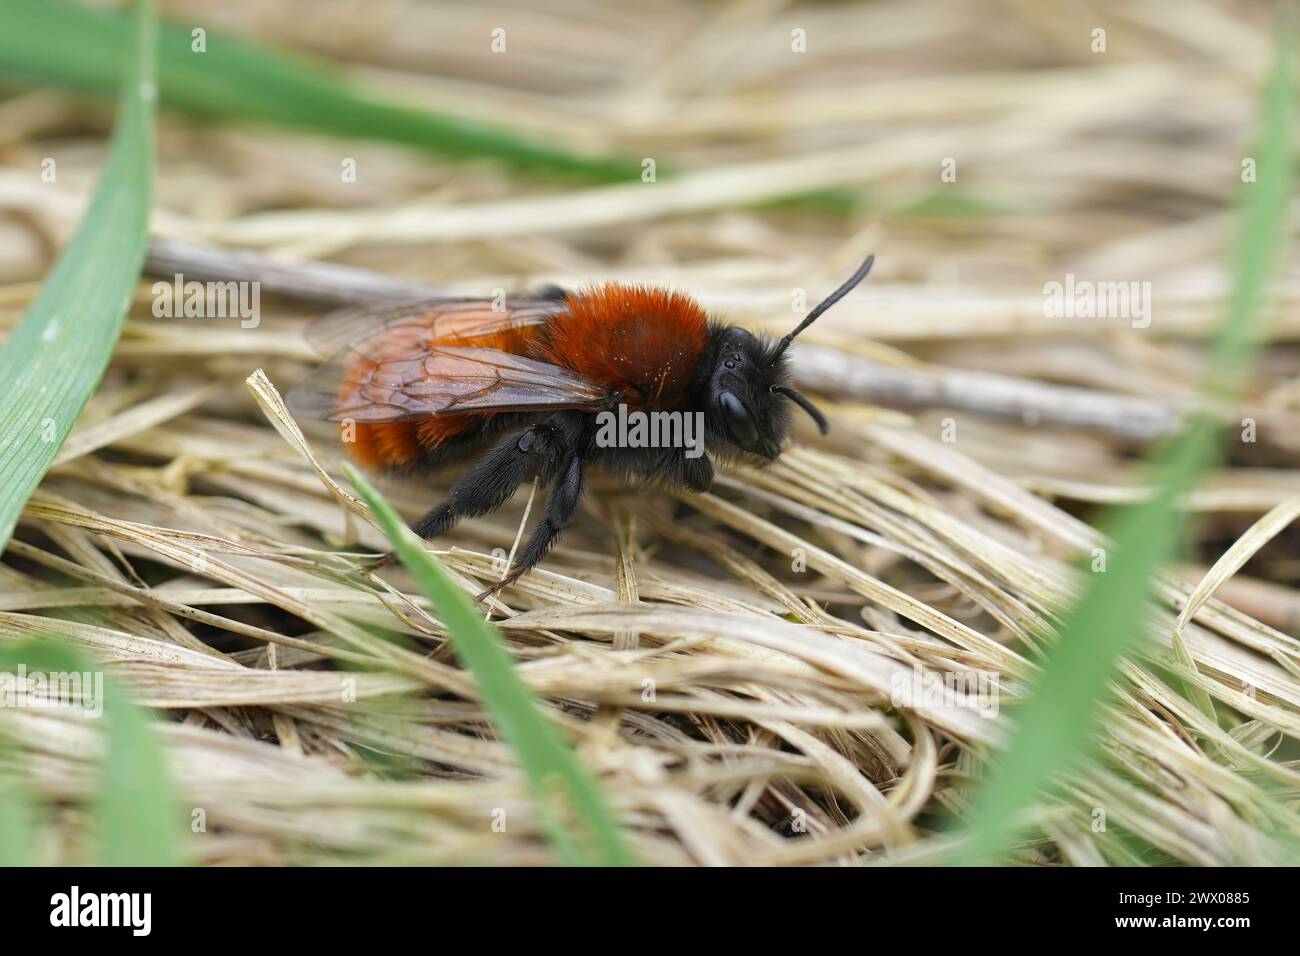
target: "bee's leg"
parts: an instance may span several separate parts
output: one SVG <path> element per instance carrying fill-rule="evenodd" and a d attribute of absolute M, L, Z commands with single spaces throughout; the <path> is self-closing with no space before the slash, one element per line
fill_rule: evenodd
<path fill-rule="evenodd" d="M 556 472 L 555 483 L 548 501 L 546 514 L 535 526 L 521 554 L 504 579 L 476 596 L 480 601 L 513 583 L 541 560 L 577 512 L 583 491 L 584 475 L 582 458 L 576 453 L 571 453 L 560 464 Z"/>
<path fill-rule="evenodd" d="M 702 454 L 694 458 L 688 458 L 683 453 L 669 458 L 661 477 L 666 483 L 698 492 L 708 491 L 712 485 L 714 474 L 712 466 L 707 456 Z"/>
<path fill-rule="evenodd" d="M 671 488 L 680 488 L 698 492 L 708 491 L 713 482 L 714 470 L 707 455 L 701 454 L 693 458 L 688 457 L 679 449 L 670 449 L 652 458 L 644 458 L 629 469 L 632 473 Z"/>
<path fill-rule="evenodd" d="M 494 511 L 508 501 L 526 477 L 532 460 L 540 457 L 544 462 L 557 457 L 564 451 L 562 438 L 549 425 L 539 424 L 522 432 L 509 435 L 492 446 L 454 485 L 446 502 L 434 508 L 412 525 L 412 530 L 423 539 L 430 539 L 445 532 L 463 517 L 474 517 Z"/>

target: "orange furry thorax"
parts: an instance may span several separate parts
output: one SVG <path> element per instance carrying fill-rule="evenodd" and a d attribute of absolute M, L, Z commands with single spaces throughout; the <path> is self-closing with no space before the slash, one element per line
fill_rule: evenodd
<path fill-rule="evenodd" d="M 546 360 L 567 368 L 621 396 L 632 407 L 670 410 L 682 407 L 688 399 L 690 380 L 708 344 L 707 316 L 691 297 L 677 291 L 611 283 L 568 295 L 565 310 L 550 320 L 542 349 Z"/>

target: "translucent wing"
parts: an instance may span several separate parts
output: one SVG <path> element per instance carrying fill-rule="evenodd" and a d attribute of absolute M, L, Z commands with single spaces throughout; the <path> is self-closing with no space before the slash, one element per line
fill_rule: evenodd
<path fill-rule="evenodd" d="M 536 411 L 597 407 L 608 401 L 608 392 L 567 369 L 500 347 L 508 342 L 516 345 L 529 339 L 532 328 L 563 307 L 557 301 L 531 300 L 504 312 L 492 310 L 490 302 L 445 301 L 421 303 L 378 312 L 330 317 L 321 321 L 332 323 L 314 342 L 345 342 L 343 349 L 288 395 L 289 407 L 300 415 L 333 421 L 384 422 L 475 412 Z"/>
<path fill-rule="evenodd" d="M 563 309 L 563 293 L 557 289 L 553 295 L 511 299 L 499 305 L 488 300 L 455 298 L 433 298 L 406 302 L 379 308 L 339 311 L 316 320 L 308 326 L 304 337 L 320 356 L 335 359 L 346 349 L 365 350 L 366 341 L 383 341 L 388 333 L 409 330 L 433 340 L 478 338 L 505 330 L 540 325 L 550 316 Z"/>

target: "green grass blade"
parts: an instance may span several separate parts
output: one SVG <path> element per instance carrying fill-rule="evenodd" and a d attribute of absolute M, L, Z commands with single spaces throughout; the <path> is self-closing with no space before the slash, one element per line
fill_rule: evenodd
<path fill-rule="evenodd" d="M 528 171 L 566 174 L 594 181 L 634 181 L 640 174 L 639 160 L 584 155 L 553 147 L 507 130 L 461 117 L 384 103 L 334 71 L 303 56 L 288 55 L 249 41 L 209 31 L 205 38 L 206 52 L 194 52 L 192 26 L 162 22 L 157 47 L 159 82 L 163 104 L 211 118 L 267 122 L 334 136 L 382 139 L 458 158 L 491 157 Z M 130 48 L 130 20 L 123 15 L 41 0 L 6 0 L 0 7 L 0 74 L 22 82 L 57 85 L 94 94 L 113 90 Z"/>
<path fill-rule="evenodd" d="M 101 864 L 108 866 L 174 866 L 181 862 L 179 851 L 183 836 L 180 826 L 181 816 L 168 773 L 162 749 L 146 712 L 133 703 L 114 683 L 106 678 L 104 703 L 108 724 L 109 744 L 104 776 L 96 806 L 101 846 Z"/>
<path fill-rule="evenodd" d="M 1149 477 L 1157 492 L 1146 502 L 1117 514 L 1103 525 L 1113 543 L 1105 574 L 1096 574 L 1051 649 L 1034 693 L 1016 712 L 1008 751 L 974 799 L 969 842 L 955 862 L 966 864 L 986 862 L 1014 833 L 1016 816 L 1089 748 L 1099 708 L 1118 658 L 1143 638 L 1143 617 L 1153 573 L 1176 552 L 1182 535 L 1178 503 L 1215 461 L 1221 428 L 1210 416 L 1200 416 L 1154 459 Z M 1257 182 L 1246 186 L 1239 216 L 1240 233 L 1234 251 L 1234 287 L 1201 392 L 1208 401 L 1232 402 L 1248 372 L 1263 331 L 1263 304 L 1267 285 L 1288 238 L 1286 215 L 1290 200 L 1292 98 L 1291 33 L 1285 23 L 1278 32 L 1277 60 L 1262 100 L 1262 133 L 1257 150 Z"/>
<path fill-rule="evenodd" d="M 102 718 L 106 718 L 107 752 L 93 808 L 99 840 L 98 864 L 112 866 L 176 866 L 183 834 L 180 814 L 160 746 L 149 719 L 103 671 L 68 644 L 49 637 L 0 651 L 0 667 L 14 667 L 22 663 L 30 673 L 83 675 L 81 685 L 91 696 L 86 703 L 102 705 Z M 0 838 L 8 836 L 6 828 L 37 819 L 31 803 L 12 802 L 17 789 L 7 786 L 0 788 Z M 102 687 L 95 684 L 96 675 L 102 679 Z"/>
<path fill-rule="evenodd" d="M 118 337 L 145 255 L 153 173 L 155 89 L 152 52 L 155 20 L 152 2 L 141 3 L 134 44 L 133 67 L 123 80 L 117 125 L 102 178 L 78 231 L 53 268 L 31 308 L 0 353 L 0 510 L 0 552 L 8 541 L 23 506 L 49 466 L 103 374 Z M 38 37 L 11 34 L 4 20 L 10 8 L 0 6 L 0 36 L 4 45 L 21 44 L 38 45 Z"/>
<path fill-rule="evenodd" d="M 615 819 L 599 787 L 517 674 L 497 630 L 484 620 L 481 610 L 461 591 L 415 535 L 407 529 L 395 511 L 357 471 L 349 466 L 347 473 L 400 558 L 433 605 L 446 628 L 456 654 L 475 678 L 484 706 L 507 743 L 512 747 L 528 780 L 550 841 L 565 862 L 598 865 L 627 865 L 630 861 Z"/>
<path fill-rule="evenodd" d="M 35 840 L 38 829 L 38 817 L 35 803 L 17 773 L 5 765 L 13 762 L 18 750 L 12 741 L 0 730 L 0 867 L 31 866 L 37 864 Z"/>

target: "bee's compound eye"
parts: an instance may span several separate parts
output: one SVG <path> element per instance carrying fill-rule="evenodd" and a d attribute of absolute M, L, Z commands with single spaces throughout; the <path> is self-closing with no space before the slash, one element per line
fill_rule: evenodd
<path fill-rule="evenodd" d="M 754 446 L 758 439 L 758 432 L 753 417 L 745 406 L 732 392 L 726 391 L 719 394 L 719 404 L 728 427 L 733 436 L 742 447 Z"/>

